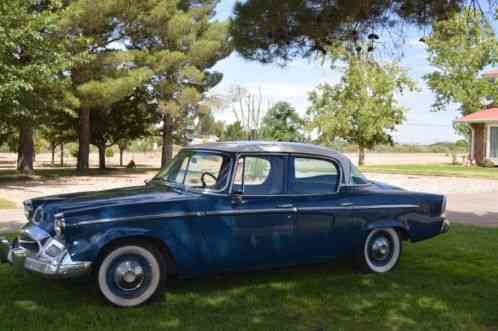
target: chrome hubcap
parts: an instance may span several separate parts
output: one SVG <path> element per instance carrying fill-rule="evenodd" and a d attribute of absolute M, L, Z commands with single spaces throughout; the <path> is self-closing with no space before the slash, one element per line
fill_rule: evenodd
<path fill-rule="evenodd" d="M 141 287 L 144 281 L 144 271 L 141 265 L 134 261 L 125 261 L 120 263 L 115 270 L 114 277 L 115 284 L 123 291 L 130 291 L 135 290 Z"/>
<path fill-rule="evenodd" d="M 384 260 L 389 256 L 391 248 L 389 242 L 385 237 L 381 237 L 376 239 L 375 240 L 372 245 L 372 255 L 375 260 L 380 261 Z"/>

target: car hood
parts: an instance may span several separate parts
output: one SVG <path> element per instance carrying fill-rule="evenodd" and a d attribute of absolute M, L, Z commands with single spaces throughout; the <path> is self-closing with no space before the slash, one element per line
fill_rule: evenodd
<path fill-rule="evenodd" d="M 95 211 L 104 208 L 112 208 L 121 206 L 138 205 L 153 203 L 160 203 L 168 201 L 177 201 L 195 198 L 198 194 L 188 192 L 160 184 L 150 183 L 146 185 L 107 190 L 75 193 L 50 196 L 32 199 L 31 202 L 35 211 L 33 217 L 33 221 L 45 230 L 51 233 L 53 229 L 54 216 L 58 213 L 71 214 L 81 212 L 87 214 L 91 214 Z"/>

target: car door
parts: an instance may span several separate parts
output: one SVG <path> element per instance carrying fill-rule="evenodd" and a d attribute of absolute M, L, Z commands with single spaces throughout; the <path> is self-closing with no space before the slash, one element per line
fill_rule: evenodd
<path fill-rule="evenodd" d="M 304 262 L 329 259 L 343 254 L 347 238 L 342 237 L 351 215 L 351 204 L 349 199 L 338 193 L 340 177 L 340 169 L 337 162 L 330 160 L 305 156 L 291 156 L 288 161 L 288 194 L 293 198 L 292 205 L 298 210 L 295 219 L 295 234 L 296 238 L 295 257 L 298 262 Z"/>
<path fill-rule="evenodd" d="M 212 242 L 213 247 L 218 247 L 218 261 L 217 265 L 223 269 L 250 269 L 263 267 L 284 265 L 290 263 L 294 241 L 294 218 L 296 211 L 290 202 L 290 198 L 283 194 L 285 183 L 285 170 L 287 157 L 283 155 L 242 155 L 237 162 L 231 193 L 225 197 L 217 200 L 223 199 L 222 204 L 218 203 L 215 210 L 209 214 L 209 218 L 215 222 L 223 220 L 225 226 L 224 229 L 223 242 Z"/>

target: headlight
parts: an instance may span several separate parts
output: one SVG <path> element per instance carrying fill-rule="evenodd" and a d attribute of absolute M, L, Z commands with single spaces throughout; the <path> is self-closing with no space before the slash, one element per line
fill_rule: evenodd
<path fill-rule="evenodd" d="M 54 226 L 54 230 L 57 235 L 58 236 L 62 236 L 66 225 L 63 215 L 64 214 L 57 214 L 55 215 Z"/>
<path fill-rule="evenodd" d="M 25 217 L 26 217 L 28 221 L 30 221 L 33 214 L 33 205 L 31 200 L 27 200 L 23 202 L 24 207 L 24 211 Z"/>
<path fill-rule="evenodd" d="M 34 210 L 33 217 L 32 215 L 31 221 L 33 224 L 38 225 L 43 220 L 43 216 L 44 212 L 41 206 Z"/>

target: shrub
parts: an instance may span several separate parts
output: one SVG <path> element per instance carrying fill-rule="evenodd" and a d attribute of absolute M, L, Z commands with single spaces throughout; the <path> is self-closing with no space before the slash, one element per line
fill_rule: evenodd
<path fill-rule="evenodd" d="M 69 152 L 72 157 L 77 159 L 79 155 L 79 148 L 76 144 L 76 146 L 72 146 L 69 148 Z"/>

